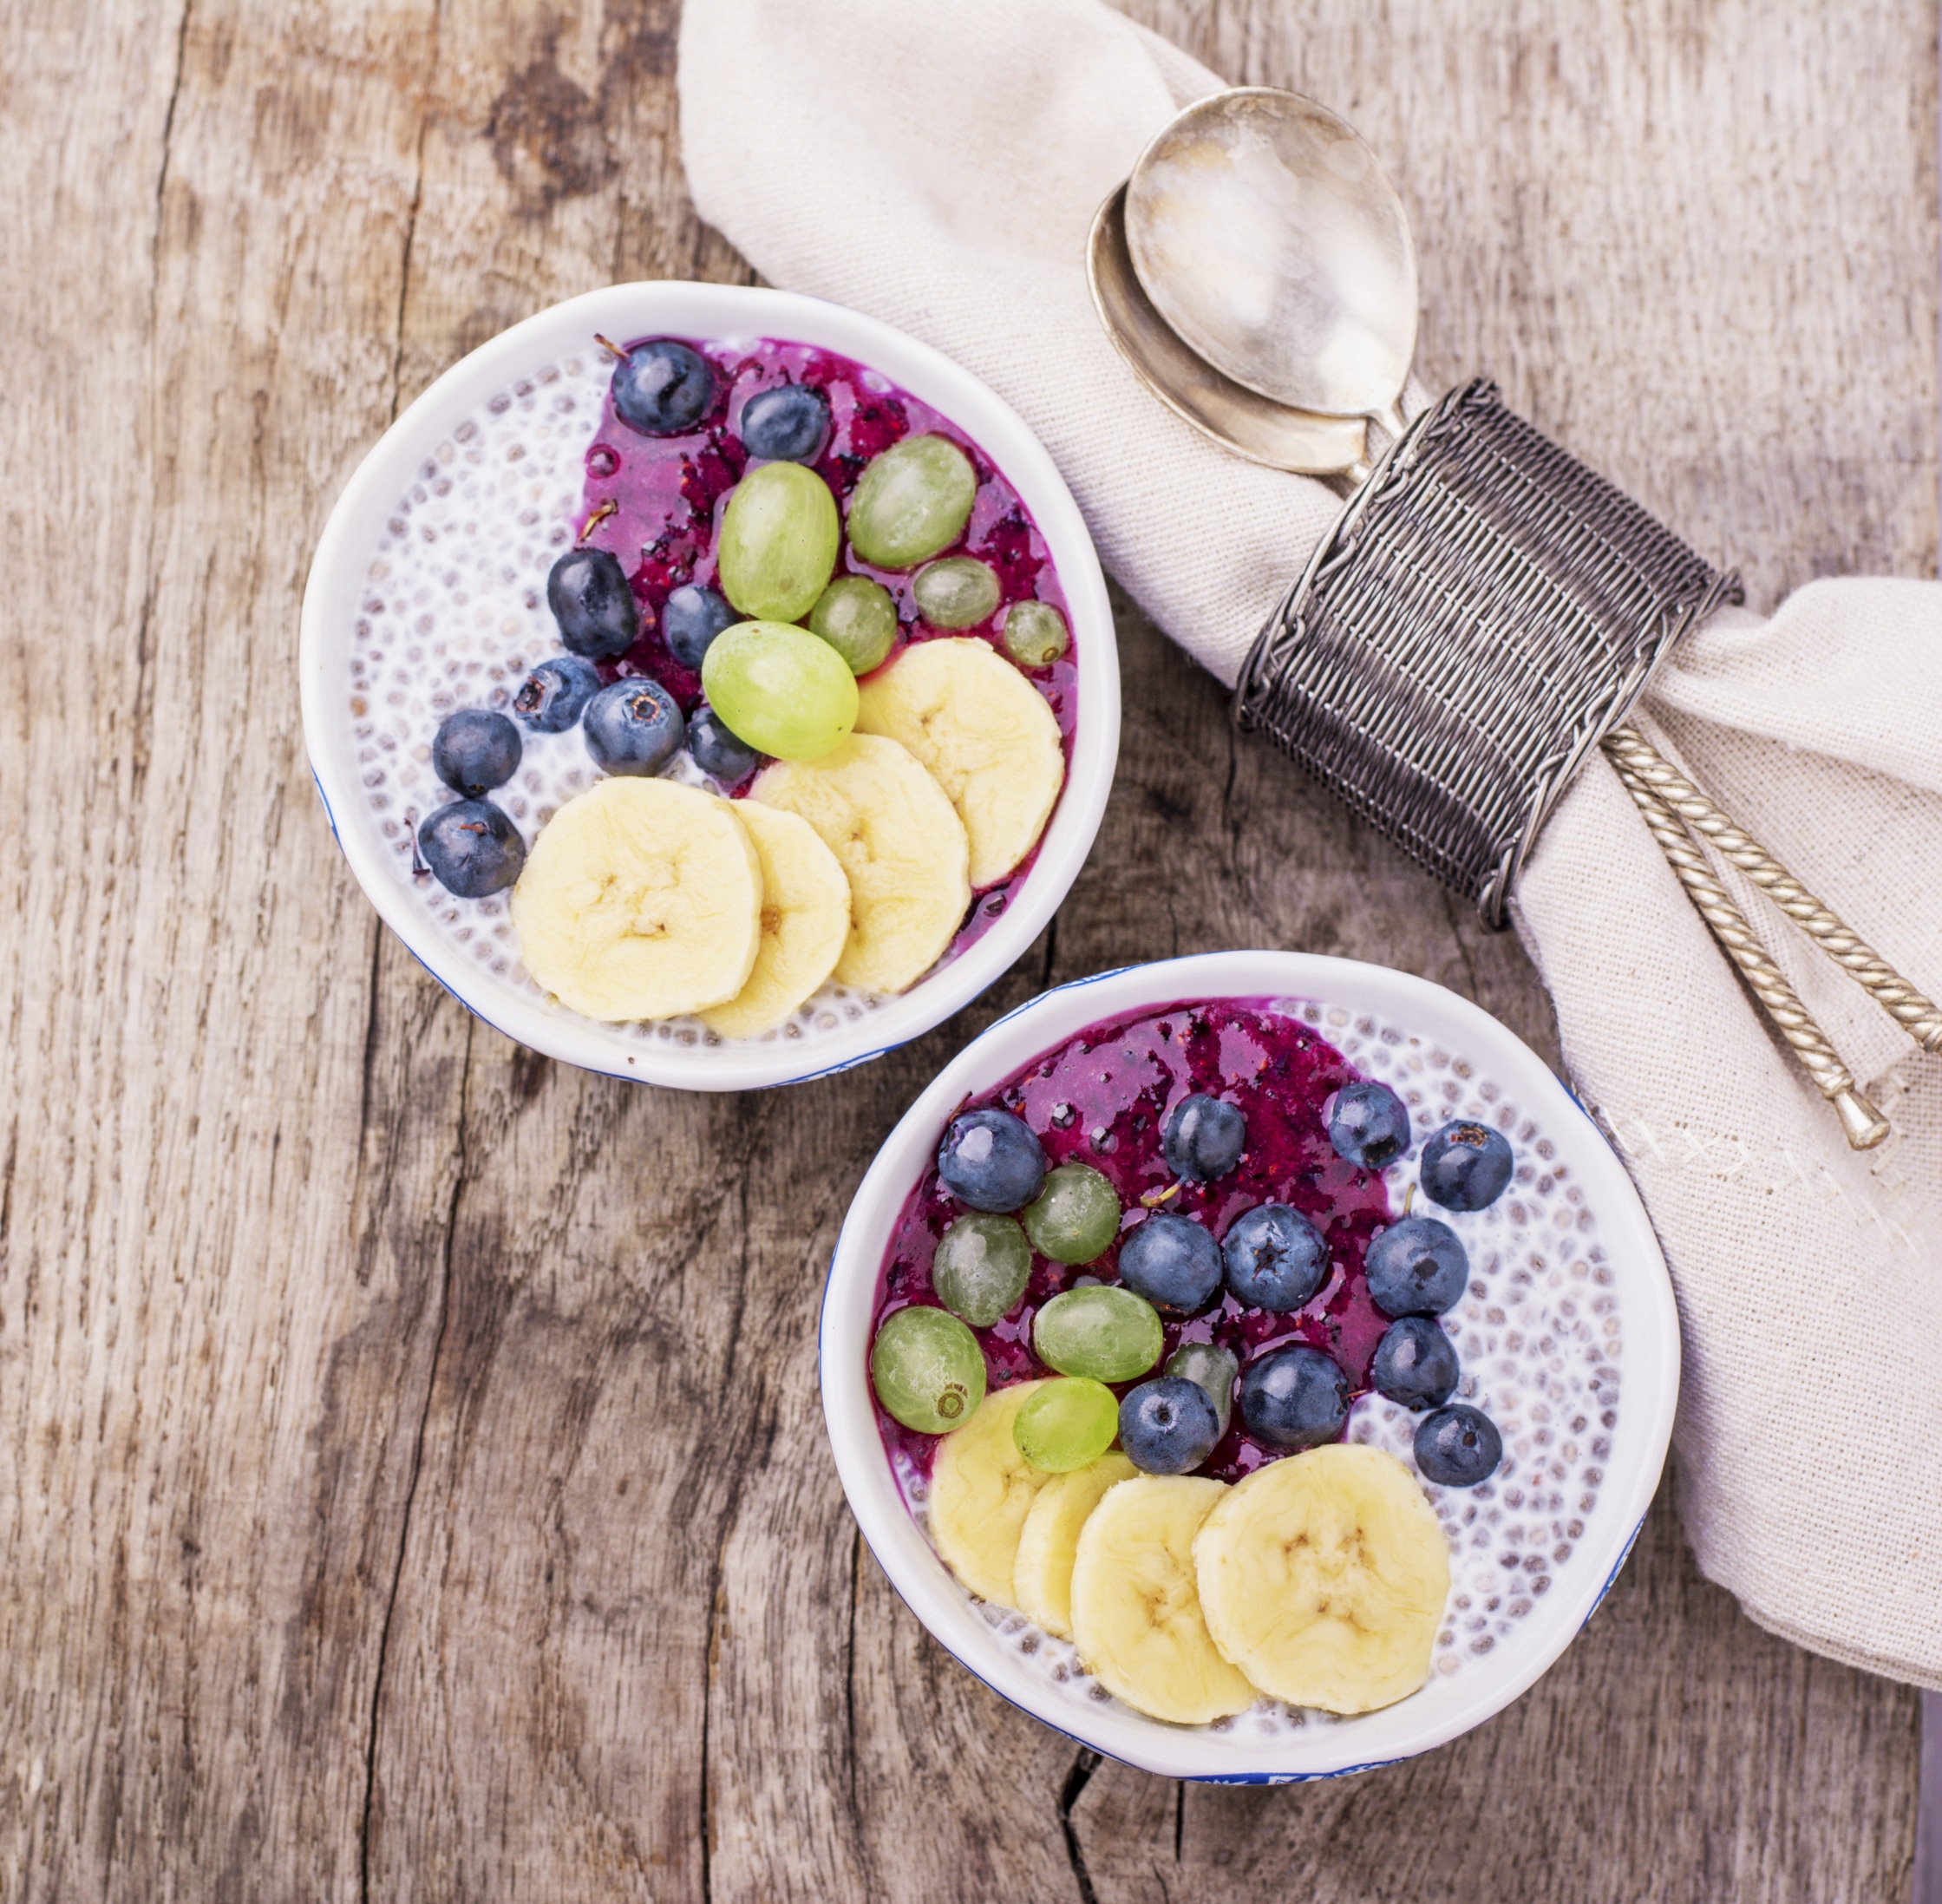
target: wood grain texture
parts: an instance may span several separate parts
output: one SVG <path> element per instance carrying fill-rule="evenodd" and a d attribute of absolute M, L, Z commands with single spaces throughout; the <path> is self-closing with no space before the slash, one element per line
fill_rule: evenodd
<path fill-rule="evenodd" d="M 714 1101 L 624 1086 L 536 1060 L 466 1017 L 377 926 L 333 848 L 304 771 L 291 657 L 306 560 L 337 487 L 397 408 L 465 350 L 548 301 L 620 277 L 749 275 L 686 203 L 674 126 L 672 0 L 566 0 L 543 11 L 474 0 L 127 0 L 88 10 L 20 0 L 0 10 L 0 148 L 21 186 L 0 209 L 0 317 L 9 348 L 0 806 L 8 827 L 0 1093 L 0 1896 L 10 1898 L 1899 1898 L 1906 1889 L 1916 1759 L 1913 1696 L 1769 1639 L 1695 1576 L 1665 1504 L 1587 1634 L 1530 1696 L 1473 1737 L 1403 1768 L 1301 1791 L 1188 1789 L 1102 1765 L 1003 1705 L 931 1644 L 859 1545 L 823 1446 L 814 1386 L 814 1299 L 844 1205 L 873 1148 L 939 1062 L 1041 985 L 1115 963 L 1232 944 L 1289 945 L 1407 965 L 1477 998 L 1556 1060 L 1548 1007 L 1513 940 L 1492 935 L 1266 751 L 1231 740 L 1219 690 L 1119 602 L 1127 716 L 1118 789 L 1098 846 L 1052 931 L 975 1009 L 868 1070 L 785 1092 Z M 1477 3 L 1141 0 L 1132 10 L 1234 78 L 1301 85 L 1350 115 L 1392 165 L 1422 240 L 1429 381 L 1493 368 L 1513 402 L 1774 595 L 1830 569 L 1932 573 L 1937 540 L 1935 52 L 1930 11 L 1676 0 Z"/>

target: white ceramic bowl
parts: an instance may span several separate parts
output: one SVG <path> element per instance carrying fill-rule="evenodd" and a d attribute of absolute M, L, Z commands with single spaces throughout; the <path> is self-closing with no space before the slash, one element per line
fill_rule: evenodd
<path fill-rule="evenodd" d="M 974 998 L 1019 958 L 1050 919 L 1084 863 L 1104 810 L 1116 761 L 1120 705 L 1115 638 L 1102 575 L 1078 508 L 1049 455 L 1018 415 L 979 380 L 932 349 L 877 321 L 830 303 L 777 291 L 670 282 L 617 285 L 561 303 L 506 330 L 444 373 L 404 413 L 363 459 L 333 509 L 311 566 L 302 612 L 300 666 L 305 744 L 332 829 L 364 893 L 409 949 L 461 1003 L 519 1043 L 586 1069 L 690 1089 L 739 1089 L 798 1081 L 863 1063 L 925 1031 Z M 832 1031 L 799 1040 L 691 1045 L 640 1037 L 546 1003 L 533 990 L 468 961 L 399 880 L 363 786 L 345 703 L 348 658 L 368 566 L 388 518 L 428 454 L 465 418 L 516 377 L 566 353 L 591 347 L 595 331 L 623 338 L 663 333 L 703 338 L 774 337 L 832 349 L 880 372 L 961 427 L 989 454 L 1023 499 L 1049 546 L 1069 610 L 1077 677 L 1077 722 L 1068 781 L 1032 867 L 997 922 L 964 953 L 910 990 Z"/>
<path fill-rule="evenodd" d="M 1493 1716 L 1528 1688 L 1566 1647 L 1602 1598 L 1628 1553 L 1658 1482 L 1668 1447 L 1678 1384 L 1680 1336 L 1670 1283 L 1651 1225 L 1629 1178 L 1596 1127 L 1536 1054 L 1474 1004 L 1413 975 L 1341 959 L 1283 952 L 1229 952 L 1141 965 L 1076 982 L 1036 998 L 988 1029 L 942 1071 L 891 1133 L 855 1195 L 840 1236 L 825 1295 L 821 1327 L 821 1381 L 826 1419 L 840 1475 L 860 1530 L 898 1592 L 934 1636 L 968 1669 L 1017 1705 L 1089 1747 L 1161 1776 L 1226 1783 L 1285 1783 L 1371 1769 L 1441 1745 Z M 1625 1346 L 1622 1399 L 1602 1484 L 1572 1558 L 1507 1642 L 1384 1711 L 1267 1737 L 1177 1726 L 1148 1719 L 1115 1701 L 1100 1702 L 1036 1669 L 996 1632 L 940 1561 L 904 1503 L 879 1438 L 866 1367 L 879 1268 L 906 1199 L 929 1167 L 947 1121 L 966 1097 L 984 1092 L 1088 1025 L 1138 1008 L 1219 997 L 1307 999 L 1376 1015 L 1467 1057 L 1533 1118 L 1581 1186 L 1609 1263 Z"/>

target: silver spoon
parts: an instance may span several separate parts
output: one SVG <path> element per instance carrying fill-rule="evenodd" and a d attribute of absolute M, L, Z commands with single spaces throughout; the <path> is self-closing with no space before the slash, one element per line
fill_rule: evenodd
<path fill-rule="evenodd" d="M 1183 419 L 1219 443 L 1249 460 L 1291 473 L 1324 477 L 1341 475 L 1357 484 L 1369 474 L 1366 422 L 1359 417 L 1322 416 L 1270 401 L 1234 382 L 1187 347 L 1155 311 L 1133 268 L 1123 224 L 1127 188 L 1123 184 L 1100 207 L 1088 239 L 1088 276 L 1096 311 L 1110 339 L 1149 390 Z"/>
<path fill-rule="evenodd" d="M 1344 120 L 1303 95 L 1271 88 L 1235 88 L 1191 104 L 1159 133 L 1138 160 L 1124 193 L 1124 232 L 1132 268 L 1156 316 L 1180 344 L 1229 381 L 1280 407 L 1339 418 L 1367 418 L 1396 439 L 1407 427 L 1399 402 L 1414 354 L 1418 312 L 1416 253 L 1403 206 L 1372 151 Z"/>

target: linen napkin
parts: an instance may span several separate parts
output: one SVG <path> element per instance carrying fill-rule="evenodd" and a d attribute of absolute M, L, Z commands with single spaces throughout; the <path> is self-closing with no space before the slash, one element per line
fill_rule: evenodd
<path fill-rule="evenodd" d="M 1857 1156 L 1797 1066 L 1769 1033 L 1603 759 L 1592 761 L 1551 819 L 1517 894 L 1517 925 L 1554 998 L 1573 1081 L 1625 1155 L 1663 1240 L 1680 1303 L 1686 1353 L 1676 1444 L 1684 1520 L 1700 1564 L 1762 1624 L 1805 1646 L 1890 1675 L 1942 1688 L 1942 1069 L 1737 878 L 1728 885 L 1896 1131 L 1885 1147 Z M 1230 456 L 1176 419 L 1139 385 L 1098 327 L 1084 279 L 1084 244 L 1093 213 L 1168 116 L 1224 82 L 1174 46 L 1089 0 L 690 0 L 679 43 L 684 160 L 696 205 L 771 283 L 856 306 L 937 345 L 998 389 L 1040 435 L 1078 497 L 1105 565 L 1187 653 L 1230 685 L 1255 634 L 1341 507 L 1330 488 Z M 1942 985 L 1942 590 L 1885 580 L 1814 584 L 1769 621 L 1729 610 L 1687 638 L 1661 676 L 1640 724 L 1763 844 L 1918 985 Z"/>

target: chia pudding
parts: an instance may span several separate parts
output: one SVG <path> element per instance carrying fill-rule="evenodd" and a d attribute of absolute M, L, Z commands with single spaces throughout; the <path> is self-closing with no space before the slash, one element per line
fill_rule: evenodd
<path fill-rule="evenodd" d="M 1520 1623 L 1568 1567 L 1597 1502 L 1617 1420 L 1623 1345 L 1617 1299 L 1594 1214 L 1547 1133 L 1469 1059 L 1397 1025 L 1313 1000 L 1200 999 L 1142 1010 L 1094 1024 L 960 1109 L 951 1130 L 980 1110 L 1010 1113 L 1037 1139 L 1048 1172 L 1079 1163 L 1104 1177 L 1121 1206 L 1118 1234 L 1095 1258 L 1076 1266 L 1034 1250 L 1023 1292 L 1002 1318 L 975 1331 L 988 1395 L 1060 1373 L 1042 1360 L 1034 1323 L 1050 1301 L 1076 1287 L 1121 1286 L 1121 1259 L 1138 1229 L 1161 1212 L 1187 1218 L 1222 1242 L 1246 1214 L 1265 1203 L 1287 1204 L 1313 1223 L 1326 1244 L 1327 1269 L 1309 1299 L 1280 1313 L 1242 1303 L 1229 1278 L 1191 1315 L 1159 1309 L 1163 1340 L 1152 1376 L 1188 1344 L 1223 1346 L 1245 1371 L 1292 1345 L 1321 1351 L 1343 1374 L 1350 1403 L 1334 1440 L 1383 1449 L 1406 1467 L 1432 1508 L 1448 1548 L 1448 1589 L 1429 1657 L 1433 1677 L 1459 1675 L 1520 1638 Z M 1392 1319 L 1371 1298 L 1367 1258 L 1372 1240 L 1407 1214 L 1432 1214 L 1457 1233 L 1468 1277 L 1435 1321 L 1457 1359 L 1451 1406 L 1481 1410 L 1501 1436 L 1501 1459 L 1474 1485 L 1437 1485 L 1416 1459 L 1425 1414 L 1376 1391 L 1370 1365 Z M 872 1334 L 901 1309 L 945 1306 L 931 1276 L 938 1241 L 965 1211 L 933 1165 L 906 1202 L 879 1276 Z M 1427 1141 L 1455 1125 L 1508 1144 L 1507 1181 L 1483 1207 L 1468 1210 L 1425 1199 Z M 1366 1079 L 1388 1088 L 1408 1110 L 1408 1148 L 1381 1168 L 1359 1168 L 1331 1142 L 1329 1116 L 1344 1088 Z M 1232 1106 L 1246 1121 L 1246 1148 L 1231 1168 L 1205 1181 L 1184 1176 L 1170 1160 L 1167 1133 L 1184 1101 L 1198 1096 Z M 1077 1649 L 1007 1606 L 978 1602 L 998 1638 L 1079 1697 L 1113 1697 L 1082 1665 Z M 931 1534 L 932 1474 L 944 1438 L 902 1425 L 885 1406 L 876 1381 L 877 1420 L 885 1452 L 909 1512 Z M 1232 1413 L 1193 1474 L 1236 1483 L 1289 1453 L 1249 1430 L 1237 1385 Z M 1248 1736 L 1346 1720 L 1262 1696 L 1247 1710 L 1213 1720 L 1215 1729 Z M 1126 1448 L 1124 1400 L 1139 1378 L 1112 1383 Z"/>
<path fill-rule="evenodd" d="M 532 366 L 431 448 L 371 551 L 342 687 L 365 789 L 401 886 L 415 893 L 448 940 L 499 978 L 544 997 L 522 965 L 508 888 L 468 899 L 446 888 L 420 849 L 422 824 L 454 798 L 433 749 L 449 716 L 475 709 L 516 718 L 517 768 L 487 795 L 530 848 L 557 810 L 604 778 L 581 725 L 546 732 L 524 718 L 521 686 L 539 664 L 561 658 L 562 625 L 548 599 L 549 572 L 567 551 L 603 552 L 620 563 L 638 616 L 638 638 L 622 653 L 592 659 L 601 685 L 644 677 L 665 691 L 694 737 L 703 699 L 701 675 L 671 651 L 662 625 L 670 593 L 716 588 L 723 516 L 739 481 L 767 463 L 743 442 L 743 413 L 756 396 L 792 386 L 820 394 L 827 423 L 821 447 L 802 461 L 846 514 L 861 475 L 886 450 L 912 437 L 945 438 L 969 460 L 977 487 L 962 533 L 940 552 L 996 579 L 997 605 L 973 624 L 951 623 L 952 638 L 982 642 L 1016 664 L 1050 710 L 1068 768 L 1077 716 L 1076 669 L 1069 638 L 1041 665 L 1007 653 L 1004 627 L 1016 604 L 1043 604 L 1069 631 L 1065 600 L 1046 545 L 1015 487 L 964 429 L 885 376 L 832 350 L 772 338 L 686 341 L 714 373 L 714 396 L 694 426 L 672 434 L 644 435 L 615 413 L 616 369 L 633 349 L 589 337 L 585 347 Z M 843 533 L 835 576 L 863 578 L 887 590 L 897 616 L 891 660 L 941 635 L 917 603 L 920 573 L 866 564 Z M 875 1008 L 879 994 L 829 978 L 759 1038 L 817 1038 Z M 1036 858 L 1036 844 L 1001 878 L 976 889 L 938 964 L 955 959 L 1000 916 Z M 764 756 L 731 781 L 705 772 L 687 744 L 656 769 L 664 777 L 740 800 L 748 795 Z M 716 1044 L 723 1037 L 690 1015 L 618 1024 L 631 1038 Z"/>

